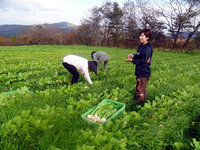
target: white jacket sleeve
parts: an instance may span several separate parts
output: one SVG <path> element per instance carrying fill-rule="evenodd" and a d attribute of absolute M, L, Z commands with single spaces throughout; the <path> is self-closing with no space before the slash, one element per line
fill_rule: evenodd
<path fill-rule="evenodd" d="M 89 73 L 87 68 L 84 68 L 82 71 L 82 73 L 87 81 L 90 83 L 88 84 L 93 84 L 90 78 Z"/>

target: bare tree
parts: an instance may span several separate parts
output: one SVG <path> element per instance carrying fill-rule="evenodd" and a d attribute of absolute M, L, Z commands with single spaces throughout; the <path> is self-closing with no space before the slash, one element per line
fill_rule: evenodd
<path fill-rule="evenodd" d="M 183 33 L 188 30 L 192 27 L 191 23 L 191 19 L 199 15 L 200 11 L 199 7 L 197 7 L 197 5 L 199 2 L 199 0 L 168 0 L 159 5 L 160 4 L 157 4 L 158 8 L 157 11 L 158 13 L 163 19 L 164 20 L 169 32 L 173 39 L 173 47 L 176 48 L 177 46 L 177 40 L 181 35 Z M 163 9 L 164 5 L 166 9 Z"/>
<path fill-rule="evenodd" d="M 96 46 L 101 45 L 101 41 L 103 37 L 102 34 L 101 27 L 102 29 L 101 25 L 102 19 L 101 8 L 97 7 L 94 7 L 91 11 L 92 15 L 91 13 L 91 17 L 89 17 L 88 24 L 90 24 L 92 33 L 92 36 L 94 40 Z"/>
<path fill-rule="evenodd" d="M 105 44 L 103 45 L 110 46 L 111 36 L 111 31 L 109 25 L 110 21 L 108 17 L 107 17 L 111 12 L 112 8 L 112 4 L 111 2 L 107 2 L 103 4 L 101 8 L 102 18 L 102 26 L 103 38 L 103 42 L 105 42 Z"/>
<path fill-rule="evenodd" d="M 33 26 L 29 31 L 29 35 L 32 39 L 33 44 L 58 44 L 62 45 L 63 43 L 63 39 L 62 34 L 63 34 L 61 30 L 59 28 L 48 25 L 35 25 L 37 26 Z"/>
<path fill-rule="evenodd" d="M 200 31 L 198 32 L 197 33 L 195 39 L 194 39 L 198 49 L 200 49 Z"/>
<path fill-rule="evenodd" d="M 49 37 L 54 38 L 55 38 L 59 45 L 63 45 L 63 37 L 62 36 L 63 32 L 61 31 L 62 30 L 57 27 L 50 26 L 46 26 L 46 29 L 49 35 Z"/>
<path fill-rule="evenodd" d="M 156 39 L 152 42 L 154 46 L 163 46 L 173 48 L 171 47 L 177 48 L 177 40 L 185 35 L 186 32 L 190 33 L 184 45 L 187 45 L 187 43 L 194 33 L 198 31 L 199 25 L 193 21 L 198 19 L 200 11 L 198 6 L 199 0 L 172 0 L 158 1 L 161 3 L 156 5 L 156 2 L 151 4 L 149 0 L 129 0 L 125 2 L 123 7 L 121 7 L 115 2 L 111 2 L 107 1 L 100 7 L 95 7 L 91 10 L 91 14 L 89 18 L 83 20 L 82 24 L 76 32 L 75 36 L 79 44 L 93 45 L 108 46 L 116 46 L 135 47 L 139 45 L 138 41 L 139 32 L 141 28 L 149 28 L 153 31 L 154 39 Z M 171 40 L 165 34 L 168 32 L 173 39 L 173 45 Z"/>
<path fill-rule="evenodd" d="M 130 48 L 136 47 L 139 43 L 137 42 L 139 42 L 138 38 L 139 34 L 139 30 L 138 25 L 136 14 L 137 10 L 136 2 L 134 1 L 128 0 L 128 1 L 124 3 L 124 5 L 122 9 L 124 13 L 123 17 L 124 27 L 123 26 L 124 43 L 125 47 L 132 47 Z"/>
<path fill-rule="evenodd" d="M 92 36 L 92 32 L 90 26 L 90 24 L 86 23 L 85 24 L 85 20 L 78 28 L 76 31 L 75 36 L 77 44 L 84 45 L 92 45 L 93 41 Z"/>
<path fill-rule="evenodd" d="M 184 48 L 188 45 L 189 41 L 192 37 L 198 30 L 200 27 L 200 20 L 199 23 L 195 26 L 193 31 L 189 33 L 189 34 L 186 41 L 184 42 L 183 47 Z"/>
<path fill-rule="evenodd" d="M 122 10 L 119 6 L 117 2 L 115 2 L 112 4 L 112 8 L 110 12 L 105 14 L 105 18 L 109 19 L 108 20 L 108 27 L 110 34 L 110 38 L 113 42 L 114 47 L 119 45 L 119 42 L 122 37 L 123 23 L 122 19 L 123 15 L 123 11 Z"/>
<path fill-rule="evenodd" d="M 46 30 L 44 25 L 36 25 L 32 27 L 29 31 L 29 36 L 32 38 L 33 44 L 48 44 L 48 32 Z"/>
<path fill-rule="evenodd" d="M 76 37 L 76 33 L 77 32 L 73 31 L 69 33 L 66 33 L 62 34 L 63 42 L 63 44 L 67 45 L 71 45 L 78 44 Z"/>
<path fill-rule="evenodd" d="M 8 46 L 12 45 L 11 40 L 6 38 L 7 37 L 1 36 L 0 37 L 0 46 Z"/>
<path fill-rule="evenodd" d="M 100 46 L 102 45 L 102 42 L 104 38 L 104 32 L 105 32 L 103 16 L 103 9 L 100 7 L 95 7 L 90 10 L 90 17 L 86 19 L 83 19 L 81 25 L 77 31 L 77 34 L 82 35 L 78 38 L 86 38 L 81 40 L 85 41 L 87 43 L 91 43 L 91 45 Z M 80 40 L 79 41 L 80 43 Z"/>

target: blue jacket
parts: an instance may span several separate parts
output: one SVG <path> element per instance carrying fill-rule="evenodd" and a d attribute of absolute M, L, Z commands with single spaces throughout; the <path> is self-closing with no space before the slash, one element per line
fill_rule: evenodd
<path fill-rule="evenodd" d="M 146 43 L 145 45 L 141 44 L 138 49 L 137 52 L 137 54 L 134 54 L 134 55 L 132 63 L 136 65 L 135 72 L 136 77 L 147 78 L 149 78 L 151 75 L 151 70 L 150 68 L 151 62 L 153 51 L 152 47 L 150 43 Z"/>

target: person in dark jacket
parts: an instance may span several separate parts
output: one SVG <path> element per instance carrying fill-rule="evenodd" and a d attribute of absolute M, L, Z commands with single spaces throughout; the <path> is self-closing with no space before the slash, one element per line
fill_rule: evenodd
<path fill-rule="evenodd" d="M 135 96 L 136 100 L 136 104 L 143 104 L 145 99 L 148 97 L 148 94 L 146 89 L 147 83 L 151 75 L 151 71 L 150 67 L 152 58 L 153 50 L 151 45 L 149 42 L 152 36 L 152 31 L 149 29 L 144 29 L 142 30 L 141 30 L 139 39 L 140 39 L 141 44 L 137 50 L 137 54 L 130 54 L 128 55 L 128 59 L 125 59 L 126 62 L 131 62 L 136 65 L 135 72 L 137 82 L 136 89 L 136 94 Z"/>

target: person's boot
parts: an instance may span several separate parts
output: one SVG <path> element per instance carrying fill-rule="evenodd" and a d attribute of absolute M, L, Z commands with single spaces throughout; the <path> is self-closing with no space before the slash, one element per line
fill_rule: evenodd
<path fill-rule="evenodd" d="M 135 105 L 139 105 L 143 107 L 145 103 L 145 100 L 141 101 L 137 101 L 136 100 Z"/>
<path fill-rule="evenodd" d="M 145 100 L 145 98 L 143 97 L 137 96 L 135 95 L 134 99 L 135 97 L 135 105 L 139 105 L 144 106 Z"/>

